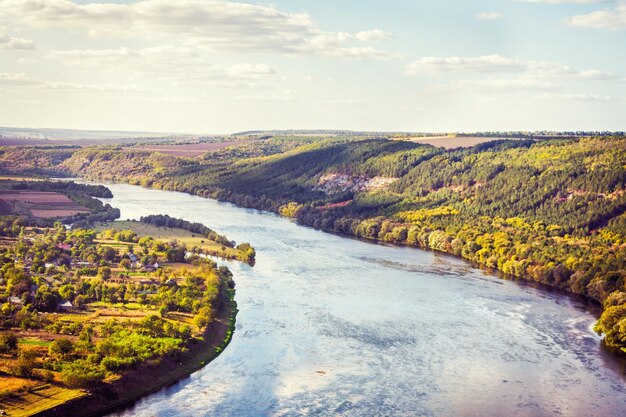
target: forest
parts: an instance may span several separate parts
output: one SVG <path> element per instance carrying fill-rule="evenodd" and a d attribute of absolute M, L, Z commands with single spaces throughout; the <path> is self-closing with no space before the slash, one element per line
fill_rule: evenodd
<path fill-rule="evenodd" d="M 68 154 L 68 150 L 29 150 L 43 153 L 36 159 L 41 162 L 33 172 L 23 165 L 24 149 L 6 148 L 0 158 L 0 167 L 7 172 L 36 173 L 46 172 L 46 161 L 63 161 L 47 167 L 51 171 L 97 179 L 112 179 L 155 188 L 179 191 L 235 203 L 242 206 L 272 211 L 317 228 L 368 239 L 451 253 L 516 278 L 530 280 L 584 296 L 601 304 L 604 310 L 595 330 L 605 335 L 606 346 L 626 354 L 626 136 L 594 136 L 575 138 L 496 140 L 471 147 L 449 150 L 402 140 L 390 140 L 386 137 L 354 137 L 348 136 L 309 138 L 281 136 L 250 143 L 246 142 L 196 158 L 184 158 L 152 152 L 130 150 L 120 147 L 80 148 Z"/>

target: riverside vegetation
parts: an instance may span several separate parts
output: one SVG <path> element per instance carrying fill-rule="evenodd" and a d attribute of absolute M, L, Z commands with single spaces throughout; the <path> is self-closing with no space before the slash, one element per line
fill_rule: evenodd
<path fill-rule="evenodd" d="M 238 245 L 205 226 L 165 216 L 150 216 L 141 222 L 97 223 L 95 229 L 75 227 L 68 229 L 59 222 L 47 227 L 28 225 L 33 219 L 17 216 L 0 217 L 0 409 L 11 415 L 30 415 L 80 401 L 81 413 L 96 412 L 112 404 L 131 400 L 151 389 L 169 383 L 200 366 L 217 354 L 229 340 L 236 310 L 233 299 L 234 284 L 230 270 L 201 255 L 208 254 L 253 263 L 255 250 L 247 244 Z M 218 320 L 225 324 L 215 327 Z M 187 242 L 197 243 L 188 248 Z"/>
<path fill-rule="evenodd" d="M 122 147 L 62 149 L 5 148 L 0 163 L 6 172 L 79 175 L 87 178 L 117 180 L 161 189 L 180 191 L 231 202 L 247 207 L 270 210 L 314 227 L 368 239 L 407 245 L 447 252 L 516 277 L 532 280 L 595 300 L 604 308 L 595 330 L 605 335 L 605 345 L 626 354 L 626 138 L 621 136 L 562 138 L 538 140 L 499 140 L 464 149 L 446 150 L 432 146 L 382 137 L 298 137 L 280 136 L 234 145 L 192 159 Z M 31 158 L 40 161 L 35 171 L 27 162 Z"/>

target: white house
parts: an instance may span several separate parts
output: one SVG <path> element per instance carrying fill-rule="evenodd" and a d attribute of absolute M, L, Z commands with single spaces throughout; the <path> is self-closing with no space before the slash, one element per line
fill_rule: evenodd
<path fill-rule="evenodd" d="M 62 302 L 64 303 L 59 304 L 58 308 L 62 311 L 69 311 L 73 309 L 74 308 L 73 304 L 69 301 Z"/>

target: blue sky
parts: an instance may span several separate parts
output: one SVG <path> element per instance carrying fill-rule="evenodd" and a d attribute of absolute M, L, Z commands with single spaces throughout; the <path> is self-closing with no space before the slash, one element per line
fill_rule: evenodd
<path fill-rule="evenodd" d="M 626 0 L 438 0 L 382 0 L 281 0 L 252 2 L 217 0 L 146 0 L 140 1 L 0 0 L 0 125 L 209 133 L 222 133 L 248 129 L 311 128 L 409 131 L 558 130 L 626 130 Z"/>

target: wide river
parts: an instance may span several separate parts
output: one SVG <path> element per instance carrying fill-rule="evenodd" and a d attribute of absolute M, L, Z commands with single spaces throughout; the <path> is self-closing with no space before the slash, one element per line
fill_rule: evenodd
<path fill-rule="evenodd" d="M 186 379 L 141 400 L 116 416 L 297 416 L 301 415 L 386 416 L 581 416 L 616 417 L 626 415 L 626 381 L 623 368 L 601 349 L 599 337 L 591 330 L 596 318 L 579 302 L 561 294 L 503 280 L 452 257 L 409 248 L 383 246 L 345 238 L 303 227 L 275 215 L 189 195 L 118 184 L 107 184 L 115 195 L 109 202 L 121 210 L 122 219 L 135 219 L 148 214 L 165 214 L 203 223 L 239 242 L 248 241 L 257 249 L 257 262 L 254 267 L 227 261 L 237 283 L 236 299 L 240 309 L 233 341 L 215 361 Z"/>

